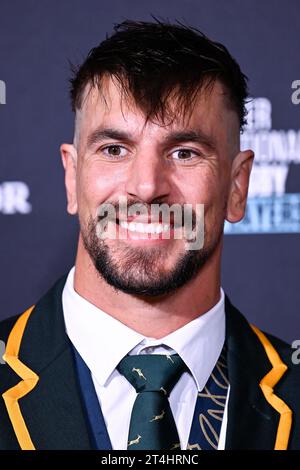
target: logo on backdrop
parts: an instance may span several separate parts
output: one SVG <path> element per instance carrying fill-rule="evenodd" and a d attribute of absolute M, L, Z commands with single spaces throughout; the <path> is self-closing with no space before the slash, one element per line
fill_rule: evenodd
<path fill-rule="evenodd" d="M 291 345 L 292 349 L 296 349 L 295 350 L 292 354 L 292 355 L 291 359 L 293 364 L 298 365 L 300 364 L 300 340 L 294 340 L 292 344 Z"/>
<path fill-rule="evenodd" d="M 262 97 L 253 99 L 247 106 L 248 110 L 248 123 L 241 137 L 241 150 L 251 148 L 255 153 L 255 157 L 250 182 L 246 215 L 242 221 L 235 224 L 225 222 L 225 234 L 277 233 L 300 233 L 300 129 L 278 130 L 272 129 L 272 106 L 270 100 Z"/>
<path fill-rule="evenodd" d="M 29 187 L 25 182 L 21 181 L 8 181 L 6 182 L 0 182 L 0 214 L 29 214 L 32 210 L 32 206 L 28 200 L 30 193 Z M 0 104 L 6 104 L 6 85 L 4 81 L 0 79 Z"/>
<path fill-rule="evenodd" d="M 291 98 L 292 103 L 296 105 L 300 104 L 300 80 L 294 80 L 291 86 L 295 91 L 292 93 Z"/>
<path fill-rule="evenodd" d="M 0 104 L 6 104 L 6 85 L 4 81 L 2 80 L 0 80 Z"/>
<path fill-rule="evenodd" d="M 30 195 L 29 187 L 25 182 L 19 181 L 9 181 L 0 183 L 0 213 L 5 214 L 27 214 L 31 212 L 32 208 L 31 204 L 28 200 Z"/>

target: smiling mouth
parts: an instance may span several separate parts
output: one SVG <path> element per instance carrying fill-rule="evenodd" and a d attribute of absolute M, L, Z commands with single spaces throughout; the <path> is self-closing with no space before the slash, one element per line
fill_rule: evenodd
<path fill-rule="evenodd" d="M 119 213 L 117 216 L 108 214 L 108 211 L 107 211 L 98 216 L 98 220 L 101 224 L 106 218 L 106 222 L 114 223 L 124 234 L 127 233 L 130 238 L 134 237 L 135 240 L 145 234 L 147 238 L 157 237 L 165 239 L 165 237 L 169 238 L 169 236 L 177 238 L 183 237 L 183 230 L 191 230 L 190 226 L 186 227 L 185 214 L 180 216 L 172 213 L 167 214 L 167 216 L 162 213 L 155 215 L 150 214 L 128 215 L 124 217 L 119 217 Z M 106 231 L 108 227 L 106 226 L 102 228 Z"/>
<path fill-rule="evenodd" d="M 174 228 L 173 224 L 150 223 L 132 222 L 122 221 L 118 219 L 117 218 L 117 223 L 124 229 L 125 229 L 131 232 L 145 233 L 152 234 L 159 234 L 164 232 L 168 232 Z"/>

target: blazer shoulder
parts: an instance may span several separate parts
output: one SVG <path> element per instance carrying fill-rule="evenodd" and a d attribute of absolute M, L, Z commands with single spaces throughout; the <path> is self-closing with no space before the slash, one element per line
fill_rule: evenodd
<path fill-rule="evenodd" d="M 284 376 L 291 375 L 299 380 L 299 389 L 300 387 L 300 351 L 298 354 L 299 358 L 298 365 L 294 359 L 295 355 L 295 351 L 290 343 L 262 329 L 257 325 L 250 322 L 231 302 L 227 295 L 226 298 L 226 336 L 231 348 L 236 355 L 243 351 L 249 361 L 253 363 L 255 368 L 259 367 L 263 357 L 268 358 L 269 363 L 271 358 L 277 358 L 287 366 L 289 370 Z"/>
<path fill-rule="evenodd" d="M 11 331 L 19 318 L 27 311 L 32 308 L 32 313 L 30 313 L 30 318 L 28 323 L 31 323 L 31 317 L 35 317 L 38 312 L 42 311 L 46 311 L 50 312 L 56 310 L 61 310 L 61 303 L 62 291 L 66 281 L 68 273 L 67 273 L 62 276 L 56 280 L 56 281 L 33 305 L 26 308 L 22 312 L 10 317 L 0 321 L 0 339 L 6 343 Z M 42 319 L 40 327 L 42 328 L 43 321 Z M 54 318 L 50 318 L 50 322 L 52 322 Z"/>
<path fill-rule="evenodd" d="M 278 352 L 280 351 L 283 353 L 287 353 L 285 352 L 290 351 L 291 345 L 286 341 L 274 335 L 269 333 L 262 330 L 261 330 L 263 333 Z"/>
<path fill-rule="evenodd" d="M 293 354 L 295 350 L 292 348 L 292 344 L 291 344 L 284 340 L 272 334 L 265 332 L 263 332 L 272 345 L 273 346 L 280 357 L 287 365 L 293 369 L 294 369 Z M 299 365 L 296 369 L 297 369 L 299 373 L 300 375 L 300 367 Z"/>
<path fill-rule="evenodd" d="M 227 335 L 233 334 L 237 338 L 241 339 L 239 346 L 245 343 L 245 341 L 252 338 L 256 338 L 255 343 L 260 343 L 262 348 L 266 349 L 266 345 L 263 346 L 262 339 L 259 338 L 258 332 L 262 333 L 277 352 L 279 356 L 283 355 L 285 357 L 290 356 L 292 351 L 291 346 L 288 342 L 272 334 L 249 321 L 238 308 L 233 305 L 227 294 L 225 297 L 225 305 L 227 329 Z M 253 341 L 251 339 L 251 347 L 254 345 Z"/>
<path fill-rule="evenodd" d="M 279 357 L 280 361 L 288 367 L 288 371 L 285 377 L 292 377 L 298 382 L 297 387 L 300 393 L 300 345 L 299 343 L 298 351 L 292 347 L 292 344 L 276 336 L 258 328 L 268 340 L 272 347 L 276 352 Z M 265 353 L 268 349 L 265 343 Z"/>

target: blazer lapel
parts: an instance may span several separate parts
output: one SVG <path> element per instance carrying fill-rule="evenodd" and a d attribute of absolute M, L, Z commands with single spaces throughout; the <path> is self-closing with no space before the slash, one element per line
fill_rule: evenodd
<path fill-rule="evenodd" d="M 9 415 L 21 448 L 50 449 L 91 449 L 91 445 L 86 418 L 81 398 L 80 390 L 76 373 L 73 355 L 65 329 L 62 307 L 61 295 L 66 279 L 64 275 L 54 286 L 39 302 L 29 315 L 23 332 L 20 339 L 19 352 L 16 348 L 18 333 L 17 329 L 10 335 L 11 345 L 7 344 L 8 353 L 7 362 L 17 375 L 15 377 L 16 385 L 3 394 Z"/>
<path fill-rule="evenodd" d="M 260 386 L 262 379 L 272 370 L 272 366 L 261 341 L 246 320 L 230 302 L 227 295 L 225 299 L 226 321 L 226 338 L 228 353 L 228 368 L 230 387 L 230 391 L 228 407 L 228 418 L 225 449 L 274 449 L 279 428 L 280 414 L 267 400 Z"/>
<path fill-rule="evenodd" d="M 80 391 L 78 387 L 77 378 L 75 374 L 72 353 L 69 348 L 63 351 L 40 375 L 39 381 L 36 387 L 19 402 L 23 417 L 27 425 L 32 440 L 36 449 L 91 449 L 91 445 L 86 421 L 84 412 L 80 398 Z"/>

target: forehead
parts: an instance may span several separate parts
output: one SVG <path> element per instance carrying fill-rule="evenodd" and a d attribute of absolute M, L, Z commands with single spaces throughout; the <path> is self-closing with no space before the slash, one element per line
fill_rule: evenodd
<path fill-rule="evenodd" d="M 82 102 L 82 108 L 76 112 L 76 127 L 80 127 L 80 140 L 86 140 L 92 131 L 100 127 L 118 128 L 136 135 L 152 134 L 157 136 L 164 135 L 169 131 L 191 129 L 200 130 L 215 139 L 225 139 L 229 136 L 239 136 L 239 120 L 236 112 L 229 104 L 228 90 L 217 80 L 209 91 L 198 93 L 195 100 L 191 105 L 191 112 L 186 115 L 181 114 L 176 98 L 167 100 L 172 113 L 172 120 L 168 122 L 150 121 L 145 124 L 146 116 L 133 99 L 124 95 L 115 81 L 111 77 L 102 81 L 100 88 L 87 86 L 85 90 Z"/>

